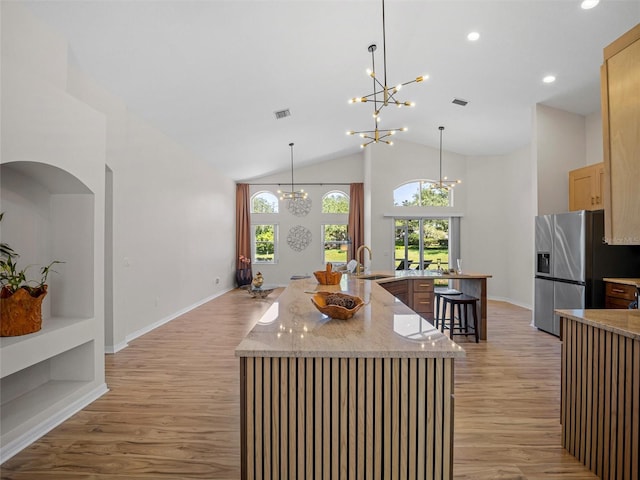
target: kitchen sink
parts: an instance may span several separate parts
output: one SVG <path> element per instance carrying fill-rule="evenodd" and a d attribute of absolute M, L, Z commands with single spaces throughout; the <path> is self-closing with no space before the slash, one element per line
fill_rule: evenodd
<path fill-rule="evenodd" d="M 377 274 L 374 274 L 370 275 L 360 275 L 355 277 L 361 279 L 366 280 L 376 280 L 381 279 L 390 278 L 394 277 L 391 275 Z"/>

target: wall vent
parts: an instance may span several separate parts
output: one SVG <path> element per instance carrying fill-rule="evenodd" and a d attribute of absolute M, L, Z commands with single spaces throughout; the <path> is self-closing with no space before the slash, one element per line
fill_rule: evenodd
<path fill-rule="evenodd" d="M 275 116 L 277 120 L 291 116 L 291 113 L 289 109 L 286 109 L 282 110 L 274 112 Z"/>
<path fill-rule="evenodd" d="M 454 104 L 461 106 L 466 106 L 468 103 L 468 101 L 462 99 L 456 98 L 454 98 L 452 102 Z"/>

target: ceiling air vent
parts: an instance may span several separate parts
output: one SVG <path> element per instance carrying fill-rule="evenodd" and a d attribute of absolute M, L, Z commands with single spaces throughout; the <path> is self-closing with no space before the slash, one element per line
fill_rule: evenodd
<path fill-rule="evenodd" d="M 454 104 L 461 106 L 466 106 L 468 103 L 468 101 L 462 99 L 456 98 L 454 98 L 452 102 Z"/>
<path fill-rule="evenodd" d="M 277 120 L 291 116 L 291 113 L 289 109 L 286 109 L 282 110 L 274 112 L 275 116 Z"/>

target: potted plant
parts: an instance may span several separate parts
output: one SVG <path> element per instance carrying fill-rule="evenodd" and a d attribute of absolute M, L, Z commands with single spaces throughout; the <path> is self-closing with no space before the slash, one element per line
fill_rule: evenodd
<path fill-rule="evenodd" d="M 36 332 L 41 329 L 42 321 L 41 306 L 43 300 L 47 293 L 47 287 L 46 280 L 54 265 L 63 262 L 55 261 L 46 266 L 41 267 L 39 280 L 27 280 L 27 270 L 29 266 L 23 269 L 18 269 L 15 259 L 20 256 L 6 243 L 0 243 L 0 336 L 17 336 Z M 0 222 L 4 214 L 0 213 Z"/>

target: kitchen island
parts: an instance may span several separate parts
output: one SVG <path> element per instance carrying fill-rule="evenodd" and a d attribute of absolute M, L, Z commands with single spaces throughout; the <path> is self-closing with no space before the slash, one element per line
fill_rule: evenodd
<path fill-rule="evenodd" d="M 453 387 L 454 359 L 464 356 L 464 350 L 375 282 L 345 275 L 339 285 L 327 286 L 310 279 L 292 281 L 236 349 L 236 356 L 240 357 L 241 391 L 241 458 L 243 479 L 264 478 L 411 478 L 452 479 L 453 449 Z M 350 320 L 331 320 L 316 309 L 310 299 L 314 291 L 342 291 L 362 298 L 365 304 Z"/>
<path fill-rule="evenodd" d="M 556 310 L 561 318 L 562 359 L 561 404 L 562 441 L 565 448 L 602 479 L 640 479 L 640 310 L 598 310 Z"/>

